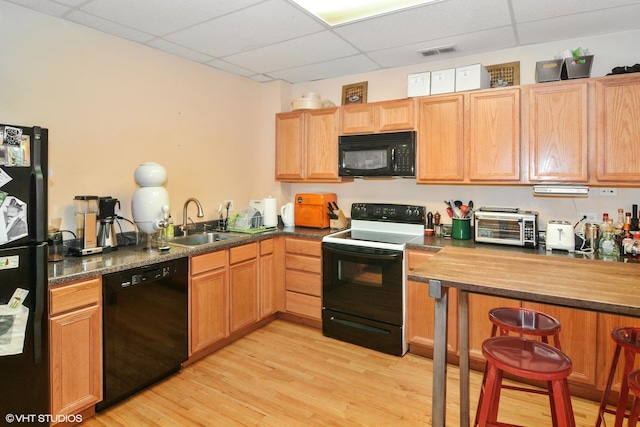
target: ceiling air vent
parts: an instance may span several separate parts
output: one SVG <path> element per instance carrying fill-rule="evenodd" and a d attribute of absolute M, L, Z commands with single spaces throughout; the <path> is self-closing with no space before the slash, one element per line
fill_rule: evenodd
<path fill-rule="evenodd" d="M 457 45 L 446 45 L 448 46 L 443 46 L 425 49 L 416 51 L 424 57 L 428 57 L 436 55 L 454 52 L 459 52 Z"/>

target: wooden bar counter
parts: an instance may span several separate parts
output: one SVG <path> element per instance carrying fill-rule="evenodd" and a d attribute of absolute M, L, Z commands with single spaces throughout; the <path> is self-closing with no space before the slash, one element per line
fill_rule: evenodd
<path fill-rule="evenodd" d="M 435 298 L 434 367 L 432 413 L 432 426 L 445 427 L 446 395 L 446 377 L 448 288 L 457 288 L 459 292 L 458 302 L 460 369 L 460 424 L 465 427 L 469 426 L 470 419 L 469 404 L 469 356 L 468 293 L 475 293 L 567 307 L 610 314 L 640 317 L 640 264 L 623 263 L 506 252 L 498 250 L 445 247 L 408 275 L 409 280 L 428 284 L 430 297 Z"/>

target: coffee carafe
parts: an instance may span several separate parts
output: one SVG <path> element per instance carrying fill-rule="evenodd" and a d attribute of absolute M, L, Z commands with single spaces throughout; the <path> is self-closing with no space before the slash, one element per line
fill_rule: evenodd
<path fill-rule="evenodd" d="M 99 198 L 99 210 L 97 218 L 99 221 L 99 229 L 97 237 L 98 241 L 97 242 L 98 246 L 102 247 L 104 253 L 117 249 L 118 244 L 114 220 L 116 219 L 115 211 L 116 205 L 120 208 L 120 201 L 109 196 Z"/>
<path fill-rule="evenodd" d="M 99 196 L 74 196 L 74 206 L 76 222 L 76 236 L 79 243 L 79 247 L 74 247 L 69 249 L 69 253 L 73 255 L 80 256 L 88 255 L 102 252 L 102 247 L 97 245 L 96 236 L 96 222 L 98 210 L 98 206 Z"/>

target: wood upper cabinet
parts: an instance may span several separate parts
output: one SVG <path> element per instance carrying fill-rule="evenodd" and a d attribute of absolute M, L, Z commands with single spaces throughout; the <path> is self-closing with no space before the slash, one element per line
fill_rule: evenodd
<path fill-rule="evenodd" d="M 250 243 L 245 245 L 231 248 L 229 258 L 230 267 L 229 268 L 229 318 L 230 332 L 234 332 L 259 320 L 260 314 L 260 304 L 258 265 L 258 243 Z"/>
<path fill-rule="evenodd" d="M 520 180 L 520 89 L 511 89 L 484 91 L 469 94 L 469 130 L 468 134 L 469 160 L 468 176 L 470 181 L 509 181 L 516 182 Z"/>
<path fill-rule="evenodd" d="M 464 94 L 428 97 L 418 99 L 418 133 L 416 168 L 416 178 L 418 183 L 447 182 L 462 182 L 464 178 Z"/>
<path fill-rule="evenodd" d="M 529 117 L 528 130 L 529 152 L 529 180 L 541 182 L 588 182 L 588 88 L 586 82 L 572 83 L 561 82 L 528 86 L 528 113 Z"/>
<path fill-rule="evenodd" d="M 281 181 L 304 182 L 339 182 L 338 169 L 338 150 L 339 108 L 330 108 L 300 112 L 282 113 L 276 115 L 276 179 Z"/>
<path fill-rule="evenodd" d="M 355 104 L 348 105 L 341 108 L 341 134 L 355 134 L 412 130 L 415 128 L 415 118 L 414 99 L 409 98 L 405 99 L 373 103 Z"/>
<path fill-rule="evenodd" d="M 190 285 L 190 355 L 199 351 L 229 336 L 229 297 L 227 259 L 228 251 L 223 250 L 192 257 L 190 263 L 191 280 Z"/>
<path fill-rule="evenodd" d="M 629 75 L 622 77 L 608 77 L 597 80 L 595 84 L 596 88 L 596 152 L 597 159 L 596 181 L 603 183 L 633 183 L 637 185 L 640 180 L 640 119 L 640 76 Z"/>
<path fill-rule="evenodd" d="M 76 414 L 94 405 L 102 400 L 102 380 L 103 376 L 102 355 L 102 283 L 100 277 L 52 287 L 49 291 L 50 360 L 51 412 L 53 416 Z"/>
<path fill-rule="evenodd" d="M 495 89 L 470 93 L 419 98 L 418 106 L 417 183 L 431 183 L 520 182 L 520 88 L 510 88 L 508 89 Z"/>

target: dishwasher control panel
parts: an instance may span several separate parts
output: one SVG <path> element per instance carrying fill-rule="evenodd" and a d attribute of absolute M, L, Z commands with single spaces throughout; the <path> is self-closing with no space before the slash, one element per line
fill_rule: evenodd
<path fill-rule="evenodd" d="M 176 262 L 166 262 L 155 266 L 145 267 L 139 269 L 129 270 L 119 273 L 114 273 L 120 276 L 120 284 L 122 288 L 125 288 L 147 282 L 152 282 L 157 280 L 169 278 L 178 273 L 178 267 Z"/>

